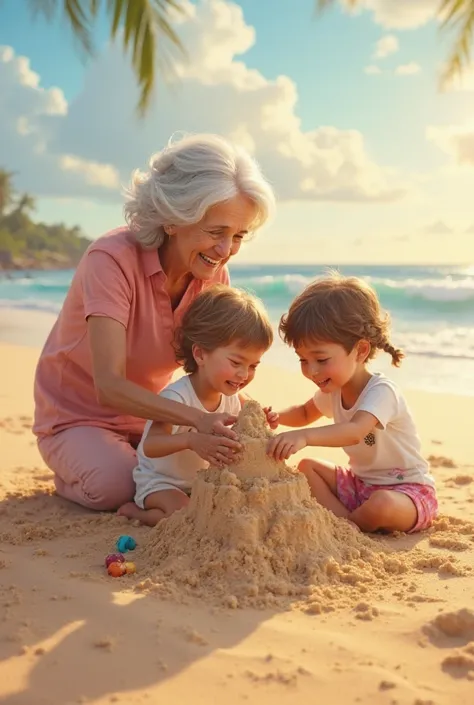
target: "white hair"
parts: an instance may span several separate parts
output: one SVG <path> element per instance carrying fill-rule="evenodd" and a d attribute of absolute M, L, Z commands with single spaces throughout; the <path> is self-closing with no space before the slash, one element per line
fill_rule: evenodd
<path fill-rule="evenodd" d="M 272 213 L 275 203 L 275 199 L 272 188 L 263 176 L 257 163 L 245 150 L 216 135 L 204 134 L 184 137 L 178 141 L 170 141 L 164 149 L 151 157 L 148 172 L 135 171 L 132 175 L 131 186 L 126 190 L 125 218 L 130 230 L 134 232 L 138 242 L 145 248 L 160 248 L 165 238 L 163 226 L 174 224 L 180 225 L 197 223 L 203 218 L 207 210 L 214 205 L 228 200 L 239 194 L 245 195 L 257 205 L 257 214 L 251 230 L 261 227 Z"/>

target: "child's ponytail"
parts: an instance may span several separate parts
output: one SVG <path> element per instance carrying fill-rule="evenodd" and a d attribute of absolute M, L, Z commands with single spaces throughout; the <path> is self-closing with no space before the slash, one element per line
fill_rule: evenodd
<path fill-rule="evenodd" d="M 392 358 L 392 365 L 396 367 L 400 366 L 402 360 L 405 356 L 402 350 L 394 347 L 387 339 L 381 348 L 384 352 L 388 353 Z"/>

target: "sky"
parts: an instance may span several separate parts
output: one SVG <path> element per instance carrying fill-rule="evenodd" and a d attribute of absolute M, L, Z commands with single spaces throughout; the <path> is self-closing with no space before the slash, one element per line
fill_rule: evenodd
<path fill-rule="evenodd" d="M 107 17 L 100 18 L 95 31 L 96 54 L 92 60 L 85 57 L 60 16 L 48 23 L 29 14 L 25 0 L 0 1 L 0 167 L 14 171 L 16 189 L 36 195 L 38 220 L 80 225 L 92 240 L 122 223 L 123 190 L 135 168 L 145 169 L 150 156 L 161 149 L 175 132 L 215 132 L 241 143 L 256 157 L 278 197 L 277 214 L 238 255 L 242 262 L 294 263 L 474 263 L 474 71 L 467 71 L 463 80 L 442 91 L 439 78 L 452 38 L 442 33 L 435 14 L 440 0 L 361 0 L 359 12 L 350 12 L 345 0 L 338 0 L 332 9 L 318 16 L 314 0 L 195 0 L 181 0 L 186 12 L 174 23 L 188 57 L 174 53 L 175 79 L 168 82 L 159 74 L 151 108 L 143 121 L 136 116 L 138 91 L 131 69 L 119 46 L 109 43 Z"/>

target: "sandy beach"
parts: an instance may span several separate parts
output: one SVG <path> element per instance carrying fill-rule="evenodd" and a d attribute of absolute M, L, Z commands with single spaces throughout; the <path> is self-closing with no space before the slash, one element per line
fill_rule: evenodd
<path fill-rule="evenodd" d="M 430 456 L 438 487 L 441 515 L 432 530 L 416 536 L 401 535 L 382 540 L 404 568 L 387 579 L 365 585 L 365 598 L 359 589 L 346 584 L 343 601 L 335 603 L 330 593 L 319 611 L 297 604 L 260 609 L 228 606 L 192 596 L 192 589 L 178 599 L 165 599 L 159 591 L 146 590 L 147 555 L 143 548 L 154 530 L 131 524 L 113 514 L 95 515 L 56 497 L 50 473 L 40 459 L 32 433 L 32 382 L 38 350 L 0 344 L 0 446 L 2 450 L 0 481 L 0 699 L 9 705 L 46 705 L 167 702 L 276 704 L 315 701 L 337 705 L 364 703 L 387 705 L 448 705 L 472 702 L 474 674 L 474 607 L 472 597 L 474 558 L 474 436 L 468 426 L 474 410 L 474 398 L 406 391 L 418 425 L 426 457 Z M 249 391 L 259 401 L 277 408 L 311 396 L 311 386 L 297 374 L 263 365 Z M 114 579 L 106 575 L 103 557 L 113 550 L 118 535 L 129 532 L 139 544 L 131 557 L 137 564 L 137 574 Z M 313 449 L 303 454 L 344 461 L 341 450 Z M 410 560 L 423 551 L 424 560 Z M 381 546 L 382 538 L 373 538 L 374 545 Z"/>

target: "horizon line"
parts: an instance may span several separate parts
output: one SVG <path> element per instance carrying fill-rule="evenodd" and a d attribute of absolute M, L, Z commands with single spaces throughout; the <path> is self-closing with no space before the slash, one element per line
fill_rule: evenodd
<path fill-rule="evenodd" d="M 226 264 L 233 266 L 255 266 L 259 265 L 272 266 L 301 266 L 305 267 L 310 266 L 344 267 L 351 266 L 371 266 L 394 267 L 462 267 L 467 268 L 474 267 L 474 260 L 470 263 L 450 262 L 412 262 L 408 263 L 398 262 L 391 263 L 387 262 L 344 262 L 336 264 L 329 262 L 296 262 L 254 261 L 239 261 L 230 261 Z"/>

